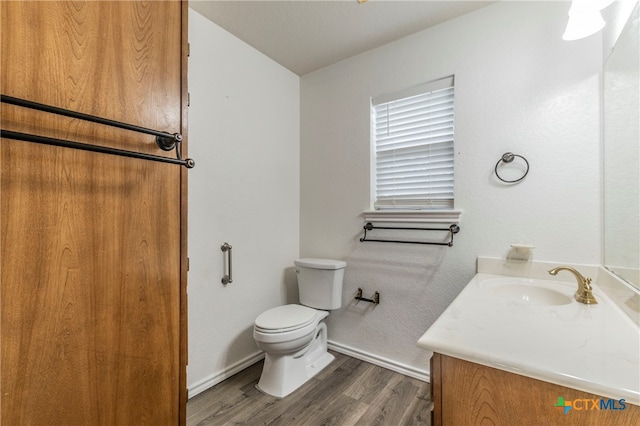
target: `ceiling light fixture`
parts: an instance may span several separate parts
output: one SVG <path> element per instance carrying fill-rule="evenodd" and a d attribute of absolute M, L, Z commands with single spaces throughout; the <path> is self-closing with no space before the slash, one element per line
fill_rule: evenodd
<path fill-rule="evenodd" d="M 573 0 L 568 13 L 569 19 L 563 36 L 563 40 L 576 40 L 587 37 L 596 33 L 604 28 L 605 22 L 601 15 L 600 11 L 610 5 L 615 0 Z"/>

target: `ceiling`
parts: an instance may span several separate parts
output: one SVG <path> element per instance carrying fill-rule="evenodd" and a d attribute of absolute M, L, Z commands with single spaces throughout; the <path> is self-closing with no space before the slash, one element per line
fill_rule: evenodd
<path fill-rule="evenodd" d="M 395 0 L 369 0 L 361 4 L 357 0 L 249 1 L 242 0 L 226 1 L 208 1 L 190 0 L 190 7 L 229 32 L 296 74 L 302 75 L 457 17 L 496 2 L 475 0 L 471 1 L 454 0 L 444 1 L 420 0 L 407 1 Z"/>

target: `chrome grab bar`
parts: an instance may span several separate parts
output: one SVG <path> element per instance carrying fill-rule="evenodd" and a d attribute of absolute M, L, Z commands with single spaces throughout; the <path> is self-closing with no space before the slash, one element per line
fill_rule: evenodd
<path fill-rule="evenodd" d="M 225 242 L 221 247 L 221 251 L 224 252 L 228 252 L 227 259 L 227 270 L 228 274 L 223 275 L 221 282 L 225 285 L 233 282 L 232 277 L 232 246 Z"/>

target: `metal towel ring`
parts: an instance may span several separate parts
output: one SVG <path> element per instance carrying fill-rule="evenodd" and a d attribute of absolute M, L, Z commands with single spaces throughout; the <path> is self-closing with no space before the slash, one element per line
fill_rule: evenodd
<path fill-rule="evenodd" d="M 506 183 L 515 183 L 520 181 L 525 178 L 529 171 L 529 164 L 526 158 L 520 155 L 514 154 L 510 152 L 505 152 L 495 166 L 494 170 L 497 177 L 502 181 Z M 508 180 L 504 179 L 500 176 L 498 172 L 498 168 L 501 162 L 508 163 L 512 163 L 516 156 L 520 158 L 526 163 L 526 169 L 524 173 L 520 178 L 513 180 Z"/>

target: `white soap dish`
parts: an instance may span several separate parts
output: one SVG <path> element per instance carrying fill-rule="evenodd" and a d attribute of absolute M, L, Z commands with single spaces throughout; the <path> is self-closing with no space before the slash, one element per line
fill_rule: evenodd
<path fill-rule="evenodd" d="M 518 243 L 517 243 L 509 245 L 513 248 L 519 253 L 525 253 L 530 251 L 535 248 L 535 246 L 526 244 Z"/>

